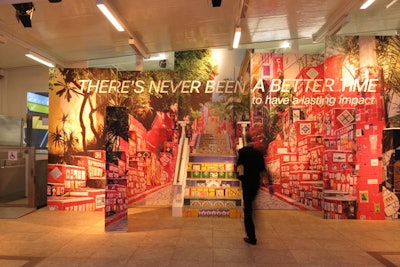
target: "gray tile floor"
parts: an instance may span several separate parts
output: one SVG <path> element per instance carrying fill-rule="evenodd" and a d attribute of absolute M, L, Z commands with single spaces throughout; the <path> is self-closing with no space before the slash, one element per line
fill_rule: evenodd
<path fill-rule="evenodd" d="M 163 206 L 137 206 L 129 209 L 128 218 L 128 232 L 108 233 L 104 232 L 104 212 L 56 212 L 43 208 L 16 219 L 0 219 L 0 266 L 14 267 L 47 266 L 160 266 L 319 266 L 400 266 L 400 221 L 323 220 L 321 211 L 277 210 L 256 210 L 255 217 L 258 242 L 256 246 L 249 245 L 243 242 L 244 232 L 242 219 L 204 218 L 179 218 L 171 216 L 171 208 Z"/>

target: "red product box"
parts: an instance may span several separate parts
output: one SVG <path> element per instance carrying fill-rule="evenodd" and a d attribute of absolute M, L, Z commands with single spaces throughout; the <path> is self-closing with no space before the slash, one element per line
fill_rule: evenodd
<path fill-rule="evenodd" d="M 281 161 L 282 162 L 297 162 L 298 160 L 298 158 L 297 153 L 292 153 L 288 152 L 280 155 Z"/>
<path fill-rule="evenodd" d="M 295 127 L 298 140 L 300 140 L 305 136 L 312 135 L 316 133 L 316 124 L 317 122 L 313 120 L 300 120 L 294 122 L 293 125 Z"/>
<path fill-rule="evenodd" d="M 324 150 L 324 158 L 325 170 L 328 171 L 351 171 L 351 165 L 354 161 L 354 155 L 352 151 L 329 150 L 328 150 Z"/>
<path fill-rule="evenodd" d="M 291 107 L 288 109 L 286 111 L 283 116 L 283 118 L 284 124 L 289 125 L 299 120 L 304 120 L 305 116 L 305 107 L 300 107 L 300 106 L 298 107 Z"/>
<path fill-rule="evenodd" d="M 323 210 L 324 208 L 324 219 L 357 219 L 357 207 L 358 209 L 357 200 L 355 197 L 347 196 L 337 196 L 333 197 L 324 197 Z"/>
<path fill-rule="evenodd" d="M 48 184 L 47 185 L 47 196 L 60 196 L 65 194 L 65 189 L 66 191 L 65 184 L 63 183 L 50 183 Z"/>
<path fill-rule="evenodd" d="M 281 166 L 281 170 L 284 170 L 290 172 L 297 171 L 301 171 L 308 170 L 309 166 L 310 165 L 306 162 L 290 162 L 286 163 L 282 163 Z"/>
<path fill-rule="evenodd" d="M 304 146 L 306 150 L 307 150 L 316 146 L 320 146 L 324 145 L 322 136 L 320 135 L 310 135 L 300 138 L 300 139 L 298 143 L 299 146 Z"/>
<path fill-rule="evenodd" d="M 63 183 L 67 180 L 87 181 L 86 180 L 86 172 L 84 167 L 77 166 L 73 165 L 53 164 L 48 164 L 48 182 L 51 183 Z"/>
<path fill-rule="evenodd" d="M 92 197 L 48 197 L 47 201 L 47 205 L 50 211 L 51 210 L 57 210 L 78 211 L 93 211 L 95 206 L 95 205 L 94 201 Z"/>
<path fill-rule="evenodd" d="M 326 133 L 326 134 L 331 136 L 335 136 L 335 131 L 349 125 L 353 123 L 355 123 L 355 110 L 350 108 L 332 108 L 326 115 L 324 124 L 330 127 Z"/>
<path fill-rule="evenodd" d="M 312 166 L 319 165 L 319 166 L 323 165 L 323 160 L 324 146 L 316 146 L 309 149 L 309 151 L 308 156 L 309 154 L 309 162 L 310 166 Z"/>
<path fill-rule="evenodd" d="M 92 158 L 105 161 L 106 159 L 106 154 L 105 150 L 88 150 L 88 156 L 92 157 Z"/>
<path fill-rule="evenodd" d="M 337 143 L 337 149 L 340 150 L 345 150 L 352 149 L 352 146 L 353 148 L 355 142 L 356 128 L 354 123 L 352 123 L 348 125 L 337 130 L 336 129 Z"/>
<path fill-rule="evenodd" d="M 303 171 L 293 171 L 290 173 L 291 177 L 292 180 L 305 181 L 320 181 L 321 179 L 321 171 L 305 170 Z"/>
<path fill-rule="evenodd" d="M 151 151 L 145 150 L 141 150 L 143 151 L 137 151 L 136 153 L 136 157 L 140 157 L 149 158 L 151 157 Z"/>
<path fill-rule="evenodd" d="M 75 163 L 77 166 L 84 167 L 86 171 L 87 175 L 87 178 L 91 179 L 100 178 L 104 178 L 105 174 L 105 169 L 106 161 L 102 159 L 98 159 L 87 156 L 74 156 Z"/>
<path fill-rule="evenodd" d="M 337 141 L 335 136 L 335 138 L 331 137 L 332 138 L 324 138 L 324 146 L 326 150 L 337 150 Z"/>
<path fill-rule="evenodd" d="M 90 197 L 94 199 L 95 207 L 94 207 L 96 211 L 100 211 L 104 210 L 105 204 L 105 189 L 84 188 L 83 188 L 80 189 L 71 191 L 70 194 L 71 197 Z"/>
<path fill-rule="evenodd" d="M 107 163 L 107 178 L 117 178 L 119 177 L 118 172 L 118 166 L 112 163 Z"/>

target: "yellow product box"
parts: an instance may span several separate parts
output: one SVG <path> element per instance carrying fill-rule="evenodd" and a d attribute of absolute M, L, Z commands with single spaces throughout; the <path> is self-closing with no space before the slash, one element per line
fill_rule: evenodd
<path fill-rule="evenodd" d="M 192 163 L 188 163 L 187 171 L 192 171 Z"/>
<path fill-rule="evenodd" d="M 199 196 L 199 192 L 197 188 L 190 188 L 190 195 L 193 197 L 198 197 Z"/>
<path fill-rule="evenodd" d="M 215 197 L 215 193 L 216 195 L 215 190 L 216 192 L 215 188 L 209 188 L 208 191 L 208 196 L 211 197 Z"/>
<path fill-rule="evenodd" d="M 225 171 L 225 165 L 222 163 L 216 163 L 216 171 Z"/>
<path fill-rule="evenodd" d="M 213 163 L 209 163 L 208 166 L 208 171 L 212 172 L 215 171 L 215 167 L 216 169 L 215 165 L 217 164 Z"/>
<path fill-rule="evenodd" d="M 225 170 L 228 171 L 235 171 L 235 168 L 234 163 L 226 163 L 225 166 Z"/>
<path fill-rule="evenodd" d="M 225 195 L 225 190 L 223 189 L 216 189 L 215 193 L 216 195 L 216 197 L 224 197 Z"/>
<path fill-rule="evenodd" d="M 201 188 L 200 190 L 199 188 L 199 193 L 200 197 L 207 197 L 208 193 L 208 189 L 206 188 Z"/>
<path fill-rule="evenodd" d="M 228 197 L 238 197 L 238 190 L 234 188 L 228 188 L 226 189 L 225 190 L 225 195 Z"/>
<path fill-rule="evenodd" d="M 202 168 L 202 164 L 200 163 L 192 163 L 191 166 L 191 170 L 194 171 L 198 171 L 200 172 Z"/>
<path fill-rule="evenodd" d="M 202 171 L 208 171 L 209 169 L 210 163 L 203 163 L 202 166 L 201 170 L 202 168 Z"/>

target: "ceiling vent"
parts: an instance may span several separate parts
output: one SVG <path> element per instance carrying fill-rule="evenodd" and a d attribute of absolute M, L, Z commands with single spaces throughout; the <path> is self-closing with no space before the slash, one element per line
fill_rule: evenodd
<path fill-rule="evenodd" d="M 212 6 L 215 7 L 220 7 L 221 5 L 222 0 L 212 0 Z"/>
<path fill-rule="evenodd" d="M 16 10 L 16 14 L 17 20 L 21 22 L 22 23 L 24 27 L 32 27 L 31 21 L 33 13 L 35 9 L 33 4 L 32 2 L 29 2 L 25 3 L 13 4 L 13 5 Z"/>

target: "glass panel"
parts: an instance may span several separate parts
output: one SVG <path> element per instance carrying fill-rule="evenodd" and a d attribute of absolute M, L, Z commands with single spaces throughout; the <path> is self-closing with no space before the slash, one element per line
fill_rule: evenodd
<path fill-rule="evenodd" d="M 5 146 L 21 146 L 22 144 L 22 128 L 23 122 L 22 118 L 12 117 L 13 116 L 0 115 L 0 145 Z"/>

